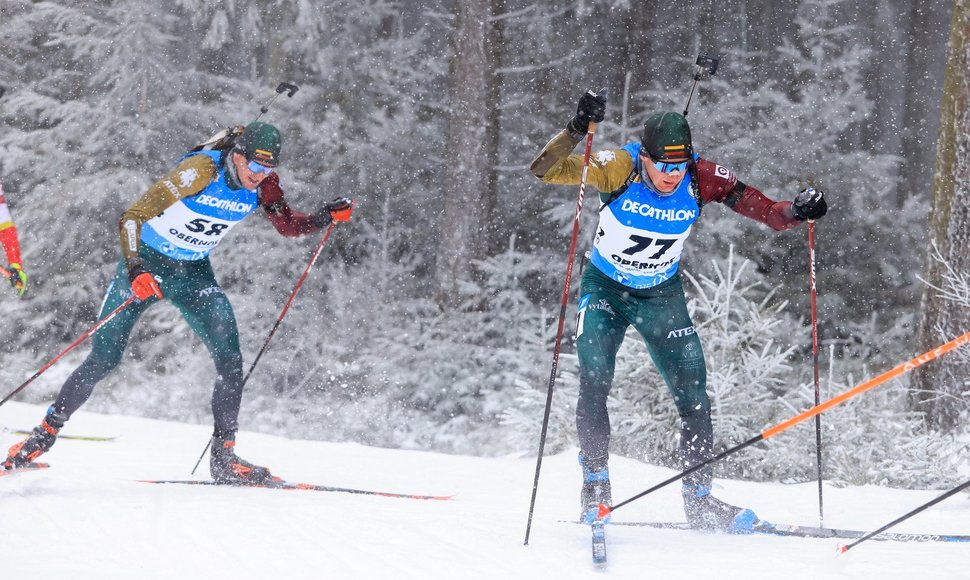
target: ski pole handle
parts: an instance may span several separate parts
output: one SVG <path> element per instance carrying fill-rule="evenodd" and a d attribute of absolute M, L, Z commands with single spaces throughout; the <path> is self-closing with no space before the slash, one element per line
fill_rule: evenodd
<path fill-rule="evenodd" d="M 276 93 L 280 94 L 286 91 L 288 98 L 292 98 L 299 89 L 297 85 L 285 82 L 281 82 L 276 89 Z"/>

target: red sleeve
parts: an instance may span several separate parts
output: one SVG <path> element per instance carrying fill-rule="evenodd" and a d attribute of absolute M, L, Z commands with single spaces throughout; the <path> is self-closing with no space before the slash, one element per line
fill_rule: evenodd
<path fill-rule="evenodd" d="M 12 226 L 4 229 L 0 230 L 0 241 L 6 254 L 8 263 L 13 264 L 22 264 L 16 228 Z"/>
<path fill-rule="evenodd" d="M 713 201 L 723 203 L 736 212 L 766 225 L 777 231 L 783 231 L 797 226 L 802 222 L 795 218 L 790 208 L 791 202 L 775 202 L 753 187 L 740 182 L 734 172 L 727 168 L 700 158 L 697 163 L 697 176 L 702 198 L 706 204 Z"/>
<path fill-rule="evenodd" d="M 284 197 L 283 191 L 280 186 L 278 175 L 274 172 L 264 179 L 260 186 L 260 204 L 263 208 L 266 216 L 280 234 L 287 237 L 295 237 L 317 232 L 323 229 L 315 224 L 315 219 L 313 215 L 294 211 L 289 207 Z"/>
<path fill-rule="evenodd" d="M 3 196 L 2 185 L 0 185 L 0 241 L 7 258 L 7 263 L 14 264 L 22 264 L 21 260 L 20 249 L 17 234 L 17 230 L 10 216 L 5 200 Z"/>

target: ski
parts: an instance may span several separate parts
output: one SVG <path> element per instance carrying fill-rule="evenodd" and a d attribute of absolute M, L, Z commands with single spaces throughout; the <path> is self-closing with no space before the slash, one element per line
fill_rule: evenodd
<path fill-rule="evenodd" d="M 7 469 L 0 468 L 0 477 L 4 477 L 21 473 L 40 470 L 48 468 L 50 464 L 42 463 L 31 463 L 27 465 L 19 468 Z"/>
<path fill-rule="evenodd" d="M 453 499 L 454 495 L 424 495 L 387 492 L 304 483 L 294 483 L 280 480 L 258 485 L 233 485 L 219 484 L 211 480 L 135 480 L 142 483 L 164 484 L 205 485 L 211 486 L 222 485 L 229 487 L 278 489 L 285 490 L 297 490 L 348 493 L 353 494 L 370 495 L 395 498 L 425 500 L 437 500 L 444 501 Z"/>
<path fill-rule="evenodd" d="M 592 560 L 594 567 L 601 569 L 605 568 L 607 561 L 605 529 L 605 523 L 601 520 L 597 520 L 591 525 L 592 535 Z"/>
<path fill-rule="evenodd" d="M 754 533 L 773 535 L 811 538 L 852 539 L 859 539 L 870 533 L 865 531 L 833 528 L 825 528 L 787 524 L 776 524 L 760 521 L 753 529 Z M 908 542 L 970 542 L 970 535 L 934 534 L 899 532 L 890 532 L 886 531 L 872 537 L 872 540 Z M 649 527 L 667 529 L 696 530 L 686 522 L 619 522 L 613 521 L 611 525 L 620 526 Z"/>
<path fill-rule="evenodd" d="M 116 440 L 119 436 L 88 436 L 80 435 L 60 434 L 57 439 L 66 440 L 91 441 L 94 442 L 107 442 Z M 30 431 L 17 430 L 10 433 L 20 436 L 29 436 L 33 433 Z"/>

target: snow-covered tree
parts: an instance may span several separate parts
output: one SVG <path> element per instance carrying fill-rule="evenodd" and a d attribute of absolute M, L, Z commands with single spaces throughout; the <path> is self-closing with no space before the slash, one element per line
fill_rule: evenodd
<path fill-rule="evenodd" d="M 970 330 L 970 314 L 965 305 L 946 300 L 937 290 L 948 276 L 964 273 L 970 268 L 970 255 L 967 251 L 967 244 L 970 239 L 970 210 L 966 201 L 970 192 L 970 79 L 966 65 L 970 52 L 970 42 L 967 31 L 970 24 L 970 2 L 957 0 L 954 5 L 936 165 L 930 214 L 930 236 L 937 254 L 930 254 L 927 258 L 924 277 L 928 284 L 923 293 L 917 350 L 925 350 Z M 936 429 L 951 432 L 965 428 L 965 422 L 960 420 L 969 410 L 967 376 L 970 367 L 965 359 L 950 358 L 917 370 L 913 383 L 913 408 L 924 413 L 929 425 Z"/>

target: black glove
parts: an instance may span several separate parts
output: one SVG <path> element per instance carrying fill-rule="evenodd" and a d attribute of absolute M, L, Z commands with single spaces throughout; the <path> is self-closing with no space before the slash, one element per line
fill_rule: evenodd
<path fill-rule="evenodd" d="M 605 117 L 605 113 L 607 100 L 607 89 L 603 88 L 596 92 L 589 90 L 580 98 L 577 107 L 577 112 L 570 122 L 570 130 L 575 134 L 584 134 L 588 133 L 589 122 L 598 123 L 602 122 Z"/>
<path fill-rule="evenodd" d="M 333 200 L 324 205 L 314 216 L 314 223 L 317 227 L 322 228 L 328 226 L 332 221 L 344 222 L 349 221 L 353 210 L 353 199 L 342 197 Z"/>
<path fill-rule="evenodd" d="M 827 211 L 827 204 L 822 190 L 810 187 L 804 189 L 797 194 L 792 204 L 792 210 L 795 218 L 799 220 L 815 220 L 824 216 Z"/>

